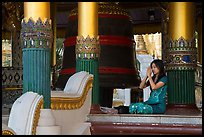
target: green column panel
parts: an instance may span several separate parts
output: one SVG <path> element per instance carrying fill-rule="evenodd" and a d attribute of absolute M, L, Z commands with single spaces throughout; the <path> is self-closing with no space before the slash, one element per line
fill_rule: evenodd
<path fill-rule="evenodd" d="M 51 92 L 50 94 L 51 89 L 50 74 L 51 70 L 50 65 L 50 57 L 51 53 L 50 49 L 46 48 L 24 48 L 23 51 L 23 93 L 25 93 L 29 91 L 32 91 L 37 93 L 41 95 L 43 95 L 44 101 L 44 108 L 50 108 Z"/>
<path fill-rule="evenodd" d="M 92 98 L 92 104 L 99 104 L 99 78 L 98 73 L 99 75 L 98 69 L 99 71 L 98 59 L 76 59 L 76 72 L 82 71 L 86 71 L 94 75 L 93 83 Z"/>
<path fill-rule="evenodd" d="M 193 70 L 169 70 L 167 71 L 168 81 L 168 104 L 195 104 L 195 71 Z"/>

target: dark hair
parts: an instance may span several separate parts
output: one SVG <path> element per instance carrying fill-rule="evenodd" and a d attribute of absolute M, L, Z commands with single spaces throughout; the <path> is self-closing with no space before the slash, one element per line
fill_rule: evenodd
<path fill-rule="evenodd" d="M 150 65 L 151 69 L 152 67 L 153 62 L 159 70 L 159 76 L 165 74 L 164 66 L 163 61 L 159 59 L 156 59 L 152 61 Z"/>
<path fill-rule="evenodd" d="M 161 78 L 166 75 L 165 72 L 164 65 L 163 61 L 159 59 L 156 59 L 152 61 L 150 65 L 151 69 L 152 67 L 153 62 L 159 70 L 159 73 L 157 83 L 160 79 Z M 154 74 L 152 78 L 155 79 L 156 75 Z"/>
<path fill-rule="evenodd" d="M 158 59 L 156 59 L 152 61 L 150 65 L 151 69 L 152 67 L 153 62 L 159 70 L 159 73 L 158 78 L 156 82 L 157 83 L 162 77 L 166 76 L 164 68 L 164 64 L 162 60 Z M 156 77 L 155 73 L 152 77 L 153 80 L 153 82 Z M 146 84 L 148 87 L 150 84 L 149 79 Z M 151 85 L 150 87 L 151 92 L 152 90 Z"/>

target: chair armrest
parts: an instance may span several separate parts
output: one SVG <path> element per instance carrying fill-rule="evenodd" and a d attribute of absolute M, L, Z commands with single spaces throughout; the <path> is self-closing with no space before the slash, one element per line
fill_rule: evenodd
<path fill-rule="evenodd" d="M 86 84 L 85 84 L 83 89 L 80 90 L 82 90 L 82 94 L 75 93 L 77 94 L 71 93 L 65 93 L 62 91 L 51 91 L 51 109 L 58 110 L 67 110 L 80 108 L 84 103 L 88 94 L 88 92 L 90 92 L 92 91 L 93 83 L 93 77 L 89 77 L 86 82 Z"/>
<path fill-rule="evenodd" d="M 2 124 L 2 135 L 16 135 L 15 131 L 14 130 L 10 128 L 6 125 L 3 123 Z"/>

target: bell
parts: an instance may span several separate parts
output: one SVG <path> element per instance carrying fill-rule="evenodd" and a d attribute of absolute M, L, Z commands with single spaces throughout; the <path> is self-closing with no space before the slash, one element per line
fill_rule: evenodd
<path fill-rule="evenodd" d="M 118 88 L 129 88 L 139 86 L 140 82 L 140 78 L 136 66 L 136 61 L 135 44 L 133 34 L 133 28 L 130 17 L 124 9 L 120 8 L 117 4 L 113 3 L 99 2 L 98 17 L 99 17 L 98 22 L 98 30 L 100 49 L 101 49 L 99 61 L 99 85 L 101 96 L 104 100 L 101 102 L 109 102 L 101 106 L 108 106 L 110 107 L 113 95 L 113 89 Z M 78 19 L 77 8 L 71 11 L 68 20 L 67 29 L 64 44 L 64 48 L 63 61 L 62 68 L 60 72 L 59 77 L 56 83 L 56 87 L 63 89 L 69 77 L 75 73 L 76 61 L 75 49 L 76 41 L 76 37 L 78 33 Z M 108 101 L 103 101 L 105 100 L 110 100 Z"/>

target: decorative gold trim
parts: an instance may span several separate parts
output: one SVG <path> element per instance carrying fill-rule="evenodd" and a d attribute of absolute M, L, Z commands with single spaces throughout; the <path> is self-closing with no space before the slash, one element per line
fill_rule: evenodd
<path fill-rule="evenodd" d="M 89 90 L 90 89 L 93 87 L 93 77 L 90 77 L 88 80 L 86 85 L 84 89 L 83 88 L 83 92 L 82 96 L 74 98 L 68 97 L 51 97 L 51 109 L 58 110 L 62 110 L 77 109 L 81 107 L 84 103 Z"/>
<path fill-rule="evenodd" d="M 182 36 L 176 40 L 174 40 L 169 37 L 168 38 L 168 46 L 165 51 L 167 56 L 165 57 L 166 65 L 166 69 L 169 70 L 177 70 L 175 69 L 182 70 L 195 70 L 196 66 L 197 58 L 197 50 L 195 46 L 195 35 L 191 40 L 187 40 Z"/>
<path fill-rule="evenodd" d="M 85 38 L 82 36 L 77 36 L 76 42 L 75 51 L 77 58 L 87 58 L 89 59 L 94 58 L 98 58 L 100 54 L 99 38 L 99 36 L 91 38 L 89 35 Z"/>
<path fill-rule="evenodd" d="M 16 134 L 11 131 L 12 130 L 7 130 L 6 128 L 6 130 L 2 130 L 2 135 L 14 135 Z"/>
<path fill-rule="evenodd" d="M 2 90 L 22 90 L 24 88 L 2 88 Z"/>
<path fill-rule="evenodd" d="M 32 135 L 36 135 L 36 127 L 37 127 L 40 115 L 40 109 L 44 108 L 43 107 L 43 101 L 44 103 L 43 98 L 41 98 L 41 99 L 38 103 L 35 111 L 33 123 L 32 134 Z"/>
<path fill-rule="evenodd" d="M 131 18 L 128 14 L 128 12 L 124 9 L 123 9 L 116 4 L 111 2 L 99 2 L 98 7 L 99 7 L 98 10 L 98 14 L 109 14 L 122 15 L 129 16 L 127 17 Z M 74 8 L 76 9 L 71 10 L 69 16 L 70 18 L 70 16 L 74 16 L 78 15 L 78 8 Z"/>
<path fill-rule="evenodd" d="M 22 27 L 27 26 L 25 27 L 30 27 L 32 25 L 34 27 L 39 27 L 44 26 L 44 28 L 52 29 L 50 28 L 52 28 L 51 23 L 52 23 L 51 19 L 48 19 L 42 20 L 40 16 L 37 20 L 34 20 L 31 16 L 29 19 L 23 18 L 21 22 Z"/>
<path fill-rule="evenodd" d="M 22 20 L 21 25 L 22 26 L 20 40 L 21 38 L 21 44 L 24 45 L 24 48 L 51 48 L 51 47 L 53 40 L 51 20 L 49 19 L 47 19 L 43 22 L 40 17 L 35 21 L 30 17 L 27 22 L 25 19 Z"/>

